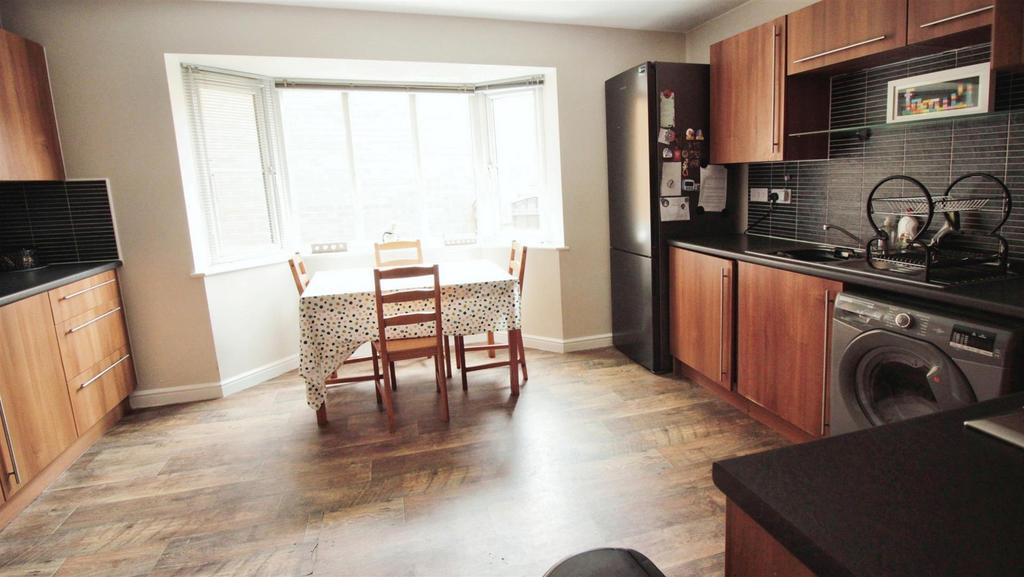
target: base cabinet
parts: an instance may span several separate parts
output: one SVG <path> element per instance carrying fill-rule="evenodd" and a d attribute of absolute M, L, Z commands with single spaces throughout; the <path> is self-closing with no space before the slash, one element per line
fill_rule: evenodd
<path fill-rule="evenodd" d="M 729 500 L 726 507 L 726 538 L 725 571 L 726 577 L 814 577 L 814 573 L 808 568 L 736 504 Z"/>
<path fill-rule="evenodd" d="M 731 388 L 733 369 L 733 287 L 736 262 L 674 247 L 670 251 L 670 339 L 672 356 L 725 388 Z"/>
<path fill-rule="evenodd" d="M 737 296 L 737 392 L 752 401 L 811 435 L 822 436 L 826 433 L 830 342 L 832 309 L 836 295 L 842 290 L 842 284 L 834 281 L 743 262 L 739 264 Z"/>

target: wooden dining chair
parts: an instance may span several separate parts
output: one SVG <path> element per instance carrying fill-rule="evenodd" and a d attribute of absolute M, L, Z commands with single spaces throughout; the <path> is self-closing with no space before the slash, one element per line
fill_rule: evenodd
<path fill-rule="evenodd" d="M 423 259 L 421 242 L 419 239 L 410 241 L 396 241 L 381 243 L 374 243 L 374 252 L 375 266 L 379 268 L 383 267 L 402 266 L 419 265 L 423 263 Z M 415 256 L 411 257 L 407 253 L 412 250 Z M 399 253 L 397 257 L 395 253 Z"/>
<path fill-rule="evenodd" d="M 368 375 L 361 375 L 346 377 L 340 377 L 337 371 L 333 372 L 325 382 L 326 386 L 368 381 L 372 380 L 377 384 L 381 379 L 377 352 L 371 346 L 371 355 L 363 357 L 351 357 L 344 361 L 344 365 L 369 362 L 373 363 L 373 373 Z M 289 259 L 289 266 L 300 297 L 308 286 L 310 279 L 306 266 L 300 254 L 296 252 L 293 257 Z M 378 403 L 381 401 L 378 391 Z"/>
<path fill-rule="evenodd" d="M 375 266 L 379 268 L 384 267 L 419 265 L 423 264 L 422 242 L 418 239 L 410 241 L 396 241 L 381 243 L 374 243 L 374 254 Z M 449 379 L 452 375 L 451 358 L 451 343 L 450 338 L 446 336 L 444 340 L 445 365 L 446 375 Z M 396 382 L 395 370 L 391 368 L 391 381 Z M 394 256 L 394 253 L 405 253 L 403 258 L 399 256 Z M 413 251 L 414 256 L 410 258 L 408 252 Z"/>
<path fill-rule="evenodd" d="M 466 366 L 466 352 L 477 351 L 487 351 L 490 358 L 496 358 L 495 351 L 504 349 L 508 350 L 511 345 L 517 346 L 517 362 L 521 368 L 524 382 L 528 379 L 528 374 L 524 348 L 521 333 L 516 343 L 495 344 L 494 334 L 490 330 L 487 334 L 487 344 L 483 345 L 465 346 L 465 335 L 456 336 L 456 366 L 461 370 L 462 384 L 464 390 L 468 390 L 467 372 L 507 366 L 511 361 L 501 361 L 472 366 Z M 508 273 L 518 278 L 519 291 L 521 297 L 525 274 L 527 247 L 513 241 L 508 263 Z"/>
<path fill-rule="evenodd" d="M 447 387 L 443 365 L 443 333 L 439 266 L 433 265 L 378 269 L 374 270 L 376 312 L 380 337 L 373 344 L 385 364 L 400 360 L 419 358 L 433 358 L 435 367 L 435 383 L 442 402 L 441 420 L 447 422 L 449 418 Z M 381 281 L 430 277 L 433 281 L 432 289 L 415 289 L 384 292 Z M 399 338 L 388 338 L 388 328 L 433 323 L 434 334 L 430 336 Z M 385 372 L 383 387 L 377 382 L 377 393 L 382 396 L 390 430 L 394 431 L 395 417 L 390 384 L 391 372 Z M 385 305 L 424 302 L 423 308 L 416 312 L 407 312 L 386 316 Z"/>

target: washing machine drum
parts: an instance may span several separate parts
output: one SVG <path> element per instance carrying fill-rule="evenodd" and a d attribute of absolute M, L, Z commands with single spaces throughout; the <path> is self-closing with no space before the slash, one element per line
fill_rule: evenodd
<path fill-rule="evenodd" d="M 842 356 L 838 375 L 841 381 L 837 388 L 849 407 L 856 406 L 872 425 L 888 424 L 923 415 L 968 405 L 977 401 L 968 380 L 948 355 L 931 343 L 883 330 L 873 330 L 860 335 L 852 341 Z"/>

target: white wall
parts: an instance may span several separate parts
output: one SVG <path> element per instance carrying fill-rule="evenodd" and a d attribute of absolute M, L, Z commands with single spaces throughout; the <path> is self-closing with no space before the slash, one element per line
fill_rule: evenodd
<path fill-rule="evenodd" d="M 524 333 L 558 342 L 610 332 L 606 165 L 603 96 L 603 80 L 644 60 L 684 61 L 686 44 L 682 35 L 582 27 L 275 6 L 178 1 L 0 0 L 6 28 L 46 45 L 68 176 L 110 178 L 125 262 L 123 273 L 125 300 L 142 389 L 223 382 L 294 355 L 297 349 L 295 296 L 284 264 L 206 278 L 191 278 L 191 252 L 163 58 L 164 53 L 197 53 L 453 62 L 556 67 L 558 75 L 562 173 L 567 251 L 531 251 L 525 299 Z"/>
<path fill-rule="evenodd" d="M 819 0 L 752 0 L 685 33 L 687 61 L 697 63 L 709 63 L 709 46 L 730 36 L 762 24 L 772 19 L 788 14 L 813 3 Z"/>

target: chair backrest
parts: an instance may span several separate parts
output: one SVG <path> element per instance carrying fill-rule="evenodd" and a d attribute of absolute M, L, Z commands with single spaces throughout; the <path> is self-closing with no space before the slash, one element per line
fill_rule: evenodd
<path fill-rule="evenodd" d="M 405 266 L 422 264 L 423 260 L 421 244 L 420 240 L 412 241 L 397 241 L 374 244 L 375 267 Z M 411 258 L 407 256 L 404 258 L 396 256 L 389 258 L 387 253 L 402 252 L 407 252 L 414 251 L 415 257 Z"/>
<path fill-rule="evenodd" d="M 508 271 L 509 275 L 517 276 L 519 283 L 519 290 L 522 292 L 525 274 L 527 251 L 526 246 L 514 241 L 512 244 L 509 260 Z"/>
<path fill-rule="evenodd" d="M 386 351 L 387 331 L 388 327 L 426 323 L 434 323 L 435 333 L 439 347 L 443 337 L 441 298 L 441 291 L 439 279 L 439 268 L 437 264 L 430 266 L 418 266 L 381 269 L 374 269 L 375 299 L 380 341 L 382 348 Z M 432 289 L 421 288 L 389 292 L 385 294 L 381 281 L 397 279 L 417 278 L 418 277 L 433 277 Z M 429 307 L 417 312 L 404 313 L 385 317 L 384 306 L 389 304 L 420 301 L 430 302 Z"/>
<path fill-rule="evenodd" d="M 302 295 L 310 280 L 305 264 L 298 252 L 296 252 L 293 257 L 288 260 L 289 264 L 296 287 L 300 296 Z"/>

